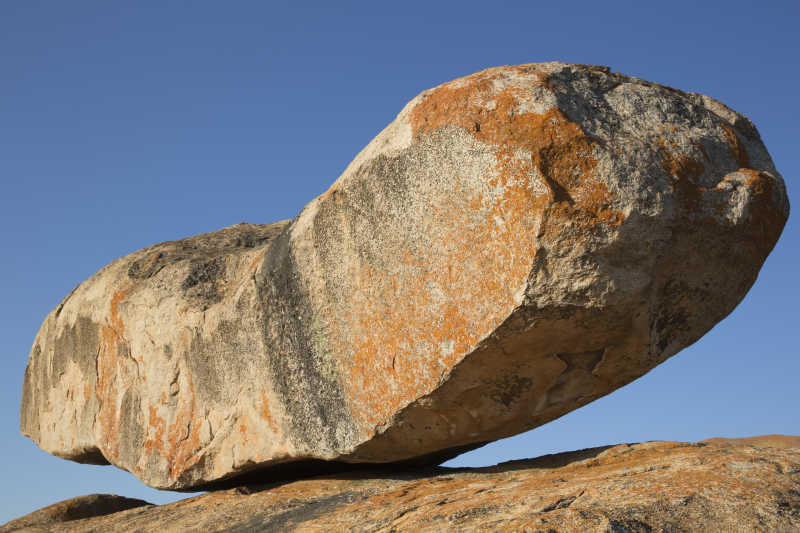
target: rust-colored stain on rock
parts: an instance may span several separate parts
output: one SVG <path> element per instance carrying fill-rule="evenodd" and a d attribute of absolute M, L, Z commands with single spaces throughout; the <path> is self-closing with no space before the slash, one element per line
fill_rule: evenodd
<path fill-rule="evenodd" d="M 741 140 L 730 125 L 723 122 L 719 124 L 728 139 L 731 150 L 737 161 L 740 168 L 750 168 L 750 160 L 746 149 Z"/>
<path fill-rule="evenodd" d="M 719 125 L 728 141 L 732 156 L 739 166 L 738 172 L 746 174 L 747 178 L 743 184 L 754 197 L 751 201 L 750 208 L 753 212 L 750 220 L 759 220 L 748 227 L 753 239 L 765 256 L 770 252 L 783 229 L 785 219 L 780 212 L 775 209 L 775 179 L 762 171 L 750 168 L 750 159 L 743 143 L 730 125 L 721 122 Z M 697 222 L 701 224 L 708 215 L 703 213 L 703 205 L 714 205 L 704 198 L 704 193 L 720 189 L 725 184 L 727 177 L 712 188 L 703 187 L 699 181 L 706 171 L 705 166 L 698 160 L 680 151 L 675 147 L 670 147 L 668 141 L 659 135 L 655 140 L 661 151 L 662 164 L 666 173 L 674 178 L 673 188 L 681 202 L 681 206 L 687 216 L 698 218 Z M 702 146 L 698 144 L 695 147 L 707 161 L 708 155 Z M 716 204 L 716 217 L 722 216 L 723 204 Z M 715 224 L 714 220 L 705 220 L 706 224 Z"/>
<path fill-rule="evenodd" d="M 273 433 L 277 434 L 279 433 L 279 429 L 272 416 L 269 405 L 269 400 L 267 396 L 266 392 L 262 391 L 261 396 L 261 403 L 259 413 L 262 419 L 267 422 L 269 427 Z"/>
<path fill-rule="evenodd" d="M 523 102 L 537 87 L 507 87 L 499 91 L 494 88 L 505 76 L 519 74 L 538 77 L 541 91 L 553 91 L 545 73 L 531 71 L 525 66 L 493 68 L 444 85 L 429 92 L 412 111 L 410 120 L 415 137 L 448 125 L 459 126 L 479 141 L 497 148 L 497 171 L 500 179 L 522 184 L 530 180 L 531 169 L 535 167 L 542 175 L 550 190 L 549 202 L 543 203 L 540 198 L 534 207 L 540 210 L 552 204 L 550 214 L 581 225 L 581 229 L 590 230 L 600 223 L 615 226 L 622 222 L 623 214 L 612 207 L 614 197 L 594 172 L 597 162 L 593 154 L 594 142 L 577 124 L 570 122 L 558 108 L 552 108 L 542 113 L 520 110 Z M 530 162 L 520 163 L 514 155 L 520 148 L 530 155 Z M 514 211 L 517 216 L 530 216 L 530 211 Z M 513 206 L 518 209 L 532 207 L 525 204 Z"/>
<path fill-rule="evenodd" d="M 776 195 L 774 179 L 762 171 L 747 168 L 739 169 L 748 176 L 744 185 L 750 189 L 753 196 L 750 207 L 751 211 L 750 219 L 751 223 L 749 227 L 753 241 L 757 243 L 765 257 L 772 250 L 785 225 L 786 219 L 774 209 L 774 199 Z"/>
<path fill-rule="evenodd" d="M 98 446 L 108 461 L 117 460 L 119 456 L 120 436 L 120 416 L 118 400 L 120 396 L 119 389 L 121 379 L 119 366 L 123 357 L 120 352 L 125 352 L 129 349 L 124 338 L 125 327 L 119 312 L 119 306 L 130 293 L 127 288 L 120 288 L 115 291 L 110 301 L 108 321 L 101 328 L 101 344 L 97 356 L 97 384 L 95 392 L 100 405 L 98 417 L 101 438 Z"/>

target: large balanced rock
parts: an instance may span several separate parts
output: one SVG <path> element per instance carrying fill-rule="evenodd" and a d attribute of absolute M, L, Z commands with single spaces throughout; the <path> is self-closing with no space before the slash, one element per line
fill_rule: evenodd
<path fill-rule="evenodd" d="M 24 382 L 21 429 L 46 451 L 73 461 L 116 464 L 155 488 L 202 488 L 249 471 L 287 463 L 288 476 L 322 465 L 314 459 L 347 463 L 436 462 L 468 448 L 541 425 L 627 384 L 699 338 L 741 301 L 781 232 L 789 211 L 784 185 L 750 120 L 712 99 L 609 72 L 608 68 L 549 63 L 490 69 L 421 93 L 362 151 L 328 191 L 308 204 L 294 220 L 263 226 L 243 224 L 188 239 L 156 245 L 113 262 L 78 287 L 48 315 L 34 344 Z"/>
<path fill-rule="evenodd" d="M 1 526 L 0 533 L 131 531 L 164 533 L 189 531 L 282 533 L 289 532 L 398 532 L 501 531 L 554 533 L 743 532 L 763 531 L 788 533 L 800 531 L 800 437 L 789 438 L 786 446 L 763 448 L 761 443 L 726 441 L 712 444 L 665 442 L 610 446 L 510 462 L 483 469 L 422 469 L 388 476 L 384 473 L 342 474 L 281 484 L 240 487 L 227 491 L 220 491 L 161 506 L 148 506 L 94 518 L 38 525 L 41 511 Z"/>

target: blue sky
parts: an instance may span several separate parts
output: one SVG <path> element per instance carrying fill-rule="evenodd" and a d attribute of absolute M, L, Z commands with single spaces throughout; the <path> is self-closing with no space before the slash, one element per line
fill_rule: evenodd
<path fill-rule="evenodd" d="M 78 283 L 115 258 L 156 242 L 184 237 L 241 222 L 266 223 L 295 216 L 304 205 L 330 185 L 358 151 L 419 91 L 491 66 L 553 60 L 606 65 L 619 72 L 713 96 L 753 119 L 786 182 L 792 204 L 800 207 L 797 182 L 800 160 L 797 142 L 800 2 L 570 2 L 561 8 L 554 2 L 277 2 L 139 1 L 135 2 L 10 0 L 0 3 L 0 219 L 3 248 L 0 264 L 0 429 L 3 440 L 0 523 L 56 501 L 87 493 L 110 492 L 161 503 L 185 496 L 152 490 L 117 468 L 80 465 L 48 456 L 17 431 L 22 377 L 32 341 L 45 315 Z M 757 282 L 740 306 L 700 341 L 629 386 L 545 426 L 459 457 L 452 464 L 480 465 L 603 444 L 649 440 L 698 440 L 714 436 L 743 436 L 773 433 L 800 434 L 798 327 L 800 232 L 792 216 Z"/>

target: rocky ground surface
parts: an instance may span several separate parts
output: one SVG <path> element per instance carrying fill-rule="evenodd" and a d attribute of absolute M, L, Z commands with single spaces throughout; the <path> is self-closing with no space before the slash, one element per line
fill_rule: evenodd
<path fill-rule="evenodd" d="M 275 532 L 510 531 L 634 533 L 643 532 L 800 532 L 800 437 L 766 436 L 747 439 L 713 439 L 699 443 L 655 442 L 609 446 L 510 462 L 487 468 L 460 469 L 436 468 L 414 471 L 337 474 L 279 484 L 253 485 L 205 494 L 163 506 L 143 504 L 127 510 L 113 512 L 98 506 L 96 517 L 66 512 L 97 495 L 68 500 L 1 526 L 0 533 L 57 531 L 66 533 L 121 531 L 154 532 Z M 111 498 L 125 498 L 104 496 L 106 505 L 115 505 Z"/>

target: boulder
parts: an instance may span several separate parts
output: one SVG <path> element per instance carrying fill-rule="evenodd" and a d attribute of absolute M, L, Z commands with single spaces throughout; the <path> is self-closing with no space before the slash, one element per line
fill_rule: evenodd
<path fill-rule="evenodd" d="M 487 468 L 431 468 L 388 475 L 384 472 L 342 474 L 280 484 L 246 486 L 216 492 L 165 505 L 145 507 L 94 518 L 40 526 L 31 515 L 19 520 L 30 527 L 25 532 L 87 533 L 101 531 L 128 531 L 165 533 L 191 531 L 284 533 L 289 531 L 318 532 L 393 532 L 492 531 L 631 533 L 687 531 L 701 533 L 771 531 L 800 532 L 800 447 L 768 448 L 743 445 L 661 442 L 639 443 L 608 446 L 510 462 Z M 0 527 L 0 533 L 17 532 L 16 521 Z"/>
<path fill-rule="evenodd" d="M 48 453 L 81 462 L 115 464 L 156 488 L 186 490 L 224 486 L 243 474 L 289 476 L 361 463 L 437 463 L 464 450 L 537 427 L 629 383 L 695 341 L 734 309 L 754 282 L 790 212 L 784 184 L 751 121 L 713 99 L 610 72 L 606 67 L 546 63 L 489 69 L 421 93 L 354 160 L 329 190 L 308 204 L 295 219 L 267 225 L 240 224 L 216 232 L 153 246 L 116 260 L 77 287 L 47 317 L 33 345 L 23 387 L 21 430 Z"/>
<path fill-rule="evenodd" d="M 0 533 L 22 530 L 32 527 L 56 530 L 60 532 L 65 522 L 104 516 L 135 508 L 153 505 L 143 500 L 135 499 L 109 494 L 92 494 L 65 500 L 33 512 L 0 526 Z"/>

